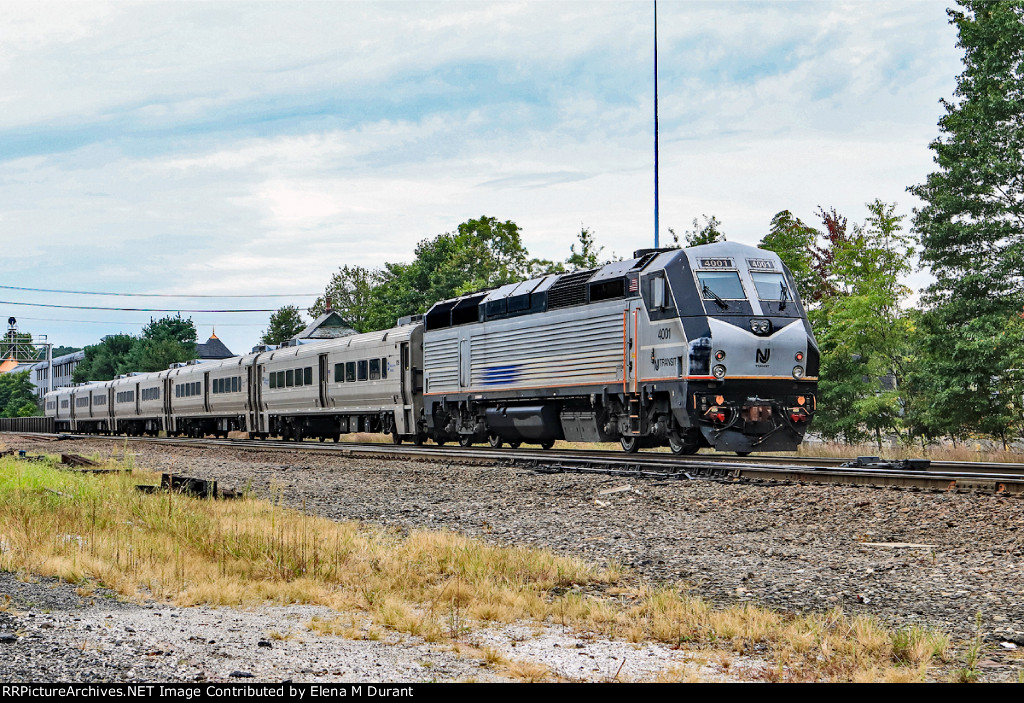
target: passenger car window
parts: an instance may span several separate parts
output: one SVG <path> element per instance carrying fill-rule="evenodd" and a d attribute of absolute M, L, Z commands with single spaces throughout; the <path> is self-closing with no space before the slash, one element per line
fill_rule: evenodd
<path fill-rule="evenodd" d="M 380 380 L 380 359 L 370 359 L 369 362 L 369 380 Z"/>
<path fill-rule="evenodd" d="M 356 366 L 355 362 L 346 362 L 346 382 L 352 382 L 356 381 Z"/>
<path fill-rule="evenodd" d="M 313 381 L 312 378 L 312 367 L 305 367 L 303 370 L 303 379 L 304 385 L 312 385 Z"/>
<path fill-rule="evenodd" d="M 358 381 L 366 381 L 368 377 L 367 370 L 368 372 L 368 367 L 367 360 L 361 360 L 357 362 L 358 366 Z"/>
<path fill-rule="evenodd" d="M 344 382 L 344 363 L 338 363 L 334 365 L 334 379 L 336 383 L 340 383 Z"/>
<path fill-rule="evenodd" d="M 290 369 L 285 372 L 286 383 L 286 387 L 292 387 L 295 385 L 294 380 L 294 370 Z"/>

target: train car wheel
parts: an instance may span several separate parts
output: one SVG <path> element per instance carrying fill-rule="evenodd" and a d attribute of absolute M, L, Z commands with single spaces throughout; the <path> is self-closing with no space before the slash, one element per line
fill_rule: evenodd
<path fill-rule="evenodd" d="M 494 449 L 502 448 L 503 441 L 500 435 L 494 434 L 493 433 L 489 435 L 488 440 L 489 446 Z"/>
<path fill-rule="evenodd" d="M 750 455 L 752 453 L 749 451 L 736 451 L 735 454 L 740 457 L 746 457 Z"/>
<path fill-rule="evenodd" d="M 413 439 L 414 446 L 422 446 L 425 440 L 424 436 L 420 434 L 416 434 Z"/>
<path fill-rule="evenodd" d="M 394 445 L 399 445 L 402 443 L 403 439 L 396 431 L 392 435 L 392 440 Z"/>
<path fill-rule="evenodd" d="M 691 443 L 687 442 L 683 439 L 677 439 L 670 436 L 668 442 L 672 453 L 678 455 L 689 455 L 696 454 L 699 450 L 699 444 L 695 442 Z"/>
<path fill-rule="evenodd" d="M 435 442 L 437 446 L 444 446 L 447 440 L 443 439 L 436 439 Z"/>
<path fill-rule="evenodd" d="M 511 441 L 513 442 L 509 442 L 509 447 L 513 449 L 518 449 L 521 445 L 521 441 Z"/>
<path fill-rule="evenodd" d="M 640 442 L 639 437 L 633 436 L 623 436 L 620 440 L 620 444 L 624 452 L 629 453 L 634 453 L 638 451 L 640 446 Z"/>
<path fill-rule="evenodd" d="M 548 440 L 540 443 L 540 447 L 545 450 L 551 449 L 554 446 L 555 440 Z"/>
<path fill-rule="evenodd" d="M 472 436 L 464 436 L 459 438 L 459 446 L 466 448 L 471 447 L 473 443 Z"/>

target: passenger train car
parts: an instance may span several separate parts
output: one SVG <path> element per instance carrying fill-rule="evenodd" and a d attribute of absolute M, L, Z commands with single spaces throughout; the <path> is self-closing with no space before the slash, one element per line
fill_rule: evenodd
<path fill-rule="evenodd" d="M 737 452 L 792 450 L 801 442 L 815 411 L 819 352 L 791 275 L 775 253 L 725 242 L 683 249 L 640 250 L 632 258 L 595 269 L 553 274 L 437 303 L 421 318 L 388 330 L 257 352 L 217 362 L 180 364 L 168 370 L 61 389 L 47 395 L 47 414 L 54 417 L 58 431 L 202 436 L 241 431 L 255 437 L 334 439 L 355 431 L 388 433 L 396 440 L 501 444 L 617 441 L 629 453 L 645 446 L 668 445 L 675 453 L 693 453 L 704 447 Z"/>

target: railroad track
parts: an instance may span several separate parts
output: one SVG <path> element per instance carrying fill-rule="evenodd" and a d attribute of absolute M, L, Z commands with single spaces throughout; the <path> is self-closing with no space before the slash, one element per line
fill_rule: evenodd
<path fill-rule="evenodd" d="M 925 468 L 912 468 L 889 463 L 864 462 L 851 467 L 852 459 L 771 456 L 745 457 L 705 454 L 678 456 L 662 452 L 623 453 L 611 451 L 518 449 L 481 447 L 396 445 L 377 443 L 346 443 L 288 442 L 280 440 L 159 438 L 141 437 L 127 441 L 198 447 L 225 447 L 254 450 L 264 449 L 337 453 L 347 456 L 367 456 L 429 460 L 489 462 L 545 473 L 586 473 L 666 480 L 710 480 L 726 482 L 825 483 L 871 486 L 893 486 L 922 490 L 973 492 L 1008 495 L 1024 495 L 1024 463 L 932 462 Z M 98 439 L 96 435 L 63 435 L 74 439 Z M 25 434 L 29 437 L 55 436 Z M 119 437 L 112 440 L 123 442 L 125 438 Z"/>

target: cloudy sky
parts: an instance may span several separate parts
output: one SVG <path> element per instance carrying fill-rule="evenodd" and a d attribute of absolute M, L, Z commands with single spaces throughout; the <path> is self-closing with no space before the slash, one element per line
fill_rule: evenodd
<path fill-rule="evenodd" d="M 652 2 L 70 2 L 0 0 L 0 242 L 6 287 L 175 295 L 293 295 L 281 298 L 151 298 L 53 294 L 0 288 L 0 315 L 18 317 L 21 330 L 79 347 L 114 332 L 138 333 L 152 313 L 23 306 L 11 302 L 108 307 L 195 309 L 306 307 L 339 266 L 411 260 L 414 244 L 482 214 L 518 222 L 532 256 L 564 259 L 581 226 L 590 227 L 607 254 L 625 255 L 653 241 Z M 908 215 L 915 203 L 905 189 L 929 173 L 941 97 L 952 97 L 961 57 L 942 2 L 663 2 L 658 5 L 662 233 L 687 230 L 696 215 L 716 215 L 730 240 L 756 244 L 776 212 L 787 208 L 810 223 L 818 206 L 835 207 L 854 223 L 865 219 L 864 202 L 880 197 Z M 250 349 L 270 315 L 193 313 L 202 342 L 212 330 L 236 353 Z"/>

